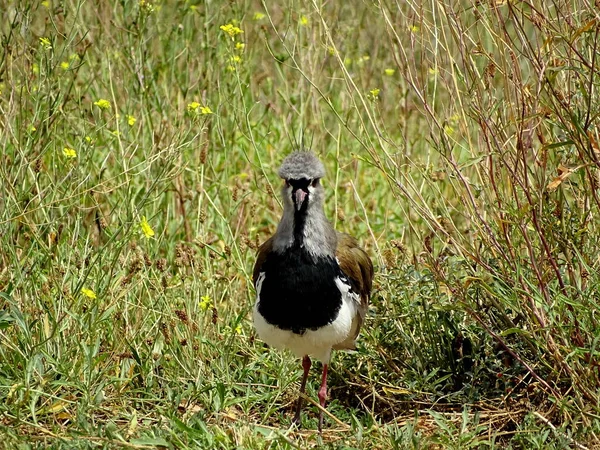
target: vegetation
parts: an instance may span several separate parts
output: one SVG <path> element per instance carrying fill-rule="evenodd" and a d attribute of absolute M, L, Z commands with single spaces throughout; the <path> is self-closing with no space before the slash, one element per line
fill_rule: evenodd
<path fill-rule="evenodd" d="M 0 3 L 3 14 L 0 59 L 0 144 L 4 158 L 0 170 L 0 434 L 3 447 L 246 448 L 593 448 L 600 432 L 599 219 L 600 157 L 598 39 L 600 31 L 598 9 L 588 2 L 425 0 L 354 2 L 210 2 L 130 0 L 103 2 L 25 0 Z M 358 352 L 336 354 L 332 363 L 328 428 L 318 436 L 315 402 L 305 412 L 301 430 L 289 426 L 301 374 L 300 363 L 289 354 L 271 351 L 254 336 L 249 313 L 255 300 L 250 276 L 256 248 L 274 231 L 280 212 L 278 165 L 287 153 L 300 146 L 313 148 L 326 164 L 327 213 L 337 228 L 357 236 L 377 264 L 375 291 Z M 315 399 L 318 376 L 314 371 L 308 393 Z"/>

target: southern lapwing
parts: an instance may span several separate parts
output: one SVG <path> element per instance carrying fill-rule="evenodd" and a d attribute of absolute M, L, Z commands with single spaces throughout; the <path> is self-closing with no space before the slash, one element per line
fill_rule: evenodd
<path fill-rule="evenodd" d="M 303 396 L 311 363 L 311 355 L 323 363 L 322 381 L 318 394 L 320 405 L 324 408 L 327 395 L 327 375 L 332 349 L 353 349 L 368 307 L 374 271 L 370 258 L 353 237 L 336 231 L 326 217 L 323 208 L 325 193 L 320 181 L 325 174 L 324 166 L 314 154 L 308 151 L 295 151 L 286 158 L 278 172 L 284 183 L 282 190 L 284 208 L 282 217 L 274 235 L 259 247 L 253 278 L 257 294 L 253 315 L 255 328 L 260 338 L 272 347 L 288 349 L 302 359 L 303 374 L 294 422 L 299 423 Z M 319 416 L 319 432 L 323 424 L 323 408 Z"/>

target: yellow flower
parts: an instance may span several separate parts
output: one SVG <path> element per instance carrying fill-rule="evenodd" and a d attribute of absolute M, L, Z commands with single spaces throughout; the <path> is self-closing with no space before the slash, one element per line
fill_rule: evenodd
<path fill-rule="evenodd" d="M 32 68 L 32 72 L 37 75 L 40 71 L 39 66 L 37 63 L 33 63 Z"/>
<path fill-rule="evenodd" d="M 437 69 L 433 68 L 429 68 L 428 71 L 430 75 L 434 76 L 438 73 Z"/>
<path fill-rule="evenodd" d="M 238 35 L 244 32 L 238 27 L 230 23 L 228 23 L 228 24 L 220 26 L 220 29 L 227 34 L 233 39 Z"/>
<path fill-rule="evenodd" d="M 201 309 L 201 310 L 205 311 L 210 307 L 212 306 L 212 301 L 210 297 L 211 296 L 205 295 L 201 297 L 199 305 Z"/>
<path fill-rule="evenodd" d="M 417 25 L 413 25 L 410 27 L 410 31 L 413 33 L 417 33 L 419 31 L 419 27 Z"/>
<path fill-rule="evenodd" d="M 307 26 L 309 21 L 308 22 L 308 18 L 304 15 L 303 14 L 300 18 L 300 24 L 303 26 Z"/>
<path fill-rule="evenodd" d="M 187 106 L 187 111 L 191 113 L 192 112 L 194 112 L 201 106 L 200 103 L 194 101 L 194 102 L 189 103 Z"/>
<path fill-rule="evenodd" d="M 49 38 L 45 37 L 40 37 L 39 39 L 40 43 L 45 50 L 48 50 L 52 48 L 51 42 Z"/>
<path fill-rule="evenodd" d="M 449 136 L 451 136 L 455 131 L 453 127 L 449 125 L 445 125 L 447 126 L 444 126 L 444 132 Z"/>
<path fill-rule="evenodd" d="M 85 141 L 89 144 L 93 143 L 92 142 L 92 138 L 89 136 L 85 136 Z"/>
<path fill-rule="evenodd" d="M 50 7 L 50 2 L 46 0 L 45 0 L 41 2 L 41 5 L 46 8 L 49 9 Z"/>
<path fill-rule="evenodd" d="M 28 128 L 28 131 L 31 132 L 35 132 L 37 129 L 34 125 L 30 125 Z"/>
<path fill-rule="evenodd" d="M 232 65 L 229 65 L 226 67 L 227 71 L 231 72 L 235 72 L 236 71 L 236 67 Z"/>
<path fill-rule="evenodd" d="M 238 324 L 234 329 L 234 331 L 236 334 L 240 334 L 242 333 L 242 329 L 241 324 Z"/>
<path fill-rule="evenodd" d="M 77 153 L 74 149 L 66 147 L 64 147 L 63 150 L 63 155 L 68 158 L 72 159 L 77 157 Z"/>
<path fill-rule="evenodd" d="M 140 223 L 140 227 L 142 232 L 146 238 L 150 238 L 154 236 L 155 234 L 154 230 L 152 228 L 148 222 L 145 216 L 142 216 Z"/>
<path fill-rule="evenodd" d="M 92 290 L 84 287 L 84 288 L 81 289 L 81 293 L 85 295 L 87 297 L 91 299 L 96 299 L 97 297 L 96 293 Z"/>
<path fill-rule="evenodd" d="M 241 51 L 245 48 L 245 44 L 240 42 L 237 42 L 235 46 L 236 49 Z"/>
<path fill-rule="evenodd" d="M 257 21 L 263 19 L 265 16 L 266 15 L 260 12 L 255 12 L 253 18 L 253 19 Z"/>
<path fill-rule="evenodd" d="M 357 59 L 357 63 L 359 66 L 363 66 L 366 62 L 370 60 L 370 56 L 368 55 L 363 55 Z"/>
<path fill-rule="evenodd" d="M 369 91 L 369 92 L 374 99 L 378 98 L 380 91 L 380 89 L 376 88 L 373 89 Z"/>
<path fill-rule="evenodd" d="M 201 105 L 201 104 L 197 102 L 193 102 L 187 105 L 187 111 L 191 114 L 195 116 L 200 115 L 206 115 L 213 114 L 213 112 L 210 107 Z"/>
<path fill-rule="evenodd" d="M 69 69 L 70 65 L 69 62 L 65 61 L 63 61 L 60 65 L 63 70 L 65 70 Z"/>
<path fill-rule="evenodd" d="M 393 76 L 395 72 L 395 69 L 390 68 L 386 68 L 384 71 L 385 75 L 389 76 Z"/>
<path fill-rule="evenodd" d="M 230 58 L 230 60 L 231 62 L 236 63 L 240 63 L 242 60 L 241 56 L 235 55 Z"/>
<path fill-rule="evenodd" d="M 140 8 L 144 9 L 148 12 L 152 12 L 155 10 L 155 6 L 152 3 L 152 2 L 145 0 L 139 0 L 139 4 Z"/>
<path fill-rule="evenodd" d="M 104 110 L 105 109 L 110 109 L 111 107 L 111 105 L 109 101 L 105 99 L 99 99 L 98 101 L 94 102 L 94 106 L 95 105 L 99 108 Z"/>
<path fill-rule="evenodd" d="M 133 126 L 135 123 L 137 119 L 134 116 L 130 115 L 126 115 L 127 122 L 129 126 Z"/>

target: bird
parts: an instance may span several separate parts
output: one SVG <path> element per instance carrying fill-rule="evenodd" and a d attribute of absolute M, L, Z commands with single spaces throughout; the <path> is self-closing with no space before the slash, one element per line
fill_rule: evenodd
<path fill-rule="evenodd" d="M 253 311 L 253 321 L 258 337 L 271 347 L 290 350 L 302 360 L 303 375 L 293 423 L 300 425 L 303 398 L 313 357 L 322 363 L 322 376 L 318 396 L 320 405 L 318 430 L 322 433 L 324 409 L 327 397 L 327 376 L 332 350 L 354 350 L 359 332 L 367 313 L 374 274 L 372 260 L 353 236 L 336 231 L 326 216 L 324 209 L 325 191 L 321 183 L 326 168 L 311 150 L 296 150 L 289 154 L 281 164 L 278 173 L 283 180 L 282 188 L 283 212 L 275 233 L 259 247 L 253 272 L 256 300 Z"/>

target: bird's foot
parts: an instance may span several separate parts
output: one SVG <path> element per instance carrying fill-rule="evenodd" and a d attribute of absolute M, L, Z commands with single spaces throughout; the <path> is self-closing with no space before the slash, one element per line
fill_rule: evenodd
<path fill-rule="evenodd" d="M 301 425 L 301 405 L 299 404 L 294 415 L 292 419 L 292 424 L 298 427 L 302 426 Z M 300 404 L 300 400 L 299 398 L 299 402 Z"/>

